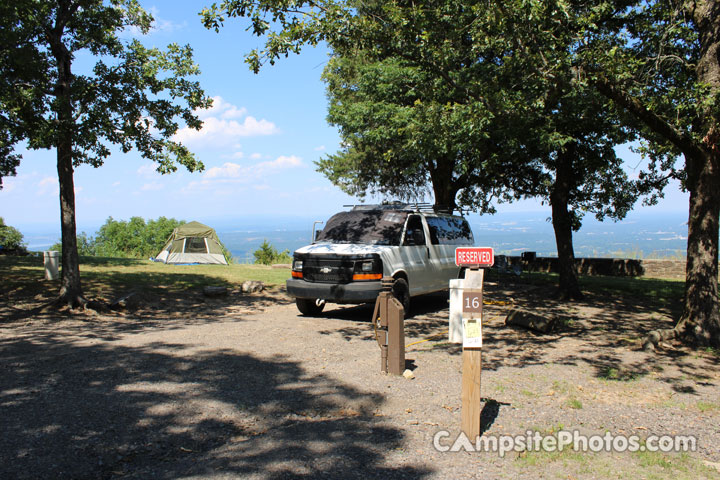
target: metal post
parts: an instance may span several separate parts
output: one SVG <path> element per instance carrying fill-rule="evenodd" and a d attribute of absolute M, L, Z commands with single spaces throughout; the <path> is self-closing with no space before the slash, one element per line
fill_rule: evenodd
<path fill-rule="evenodd" d="M 315 243 L 315 239 L 316 225 L 325 223 L 322 221 L 314 221 L 311 235 L 311 239 L 310 244 L 311 244 Z"/>

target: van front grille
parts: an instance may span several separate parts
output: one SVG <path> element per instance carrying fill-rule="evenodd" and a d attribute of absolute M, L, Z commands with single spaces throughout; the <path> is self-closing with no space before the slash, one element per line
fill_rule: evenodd
<path fill-rule="evenodd" d="M 353 278 L 354 261 L 350 260 L 328 259 L 309 258 L 304 259 L 303 266 L 303 279 L 310 282 L 327 283 L 350 283 Z"/>

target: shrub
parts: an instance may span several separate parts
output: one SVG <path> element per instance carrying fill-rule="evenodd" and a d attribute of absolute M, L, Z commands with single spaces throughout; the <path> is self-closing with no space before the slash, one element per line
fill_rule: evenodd
<path fill-rule="evenodd" d="M 78 254 L 87 256 L 144 258 L 156 255 L 162 248 L 174 229 L 186 222 L 163 217 L 145 222 L 142 217 L 133 217 L 128 221 L 116 221 L 111 216 L 97 232 L 96 237 L 92 237 L 83 232 L 77 236 Z M 51 250 L 61 251 L 62 246 L 60 241 L 52 246 Z"/>
<path fill-rule="evenodd" d="M 133 217 L 128 221 L 117 221 L 110 217 L 97 233 L 95 240 L 95 255 L 107 257 L 122 257 L 143 258 L 155 255 L 161 250 L 173 230 L 186 222 L 161 217 L 156 220 L 150 220 L 146 223 L 142 217 Z"/>
<path fill-rule="evenodd" d="M 84 256 L 95 256 L 96 246 L 96 241 L 94 237 L 88 235 L 84 232 L 82 232 L 76 237 L 77 243 L 78 254 Z M 55 251 L 62 251 L 62 244 L 60 240 L 49 249 Z"/>
<path fill-rule="evenodd" d="M 21 232 L 12 226 L 5 225 L 3 218 L 0 216 L 0 250 L 9 251 L 19 251 L 17 250 L 25 251 L 25 245 L 23 241 L 23 236 Z"/>
<path fill-rule="evenodd" d="M 289 253 L 289 250 L 285 250 L 280 252 L 266 240 L 264 240 L 259 249 L 254 252 L 253 254 L 255 258 L 255 264 L 259 264 L 270 265 L 280 263 L 292 263 L 292 258 Z"/>

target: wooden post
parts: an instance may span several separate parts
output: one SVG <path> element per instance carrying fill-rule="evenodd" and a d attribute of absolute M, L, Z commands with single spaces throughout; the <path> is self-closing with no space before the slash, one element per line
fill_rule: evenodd
<path fill-rule="evenodd" d="M 387 332 L 388 338 L 387 369 L 390 374 L 397 375 L 402 375 L 405 369 L 405 354 L 404 331 L 404 310 L 402 304 L 395 298 L 389 296 L 387 308 L 387 322 L 388 328 Z"/>
<path fill-rule="evenodd" d="M 475 442 L 476 438 L 481 435 L 481 375 L 482 359 L 481 355 L 482 339 L 481 331 L 482 315 L 482 294 L 483 270 L 471 270 L 466 272 L 466 280 L 469 276 L 473 285 L 481 285 L 479 289 L 475 288 L 463 291 L 463 318 L 469 320 L 463 322 L 462 382 L 461 399 L 462 404 L 461 415 L 461 429 L 471 442 Z M 468 327 L 470 324 L 474 327 L 473 331 Z"/>
<path fill-rule="evenodd" d="M 472 443 L 481 433 L 481 348 L 469 348 L 463 350 L 462 357 L 462 389 L 461 398 L 462 402 L 461 419 L 461 429 Z"/>

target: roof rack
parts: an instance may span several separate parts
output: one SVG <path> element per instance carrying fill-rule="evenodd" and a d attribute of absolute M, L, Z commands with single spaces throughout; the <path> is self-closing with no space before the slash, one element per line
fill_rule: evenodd
<path fill-rule="evenodd" d="M 428 212 L 452 214 L 454 209 L 446 206 L 438 205 L 422 202 L 411 202 L 387 201 L 380 204 L 356 204 L 344 205 L 345 208 L 351 208 L 357 211 L 380 210 L 398 210 L 420 212 Z"/>

